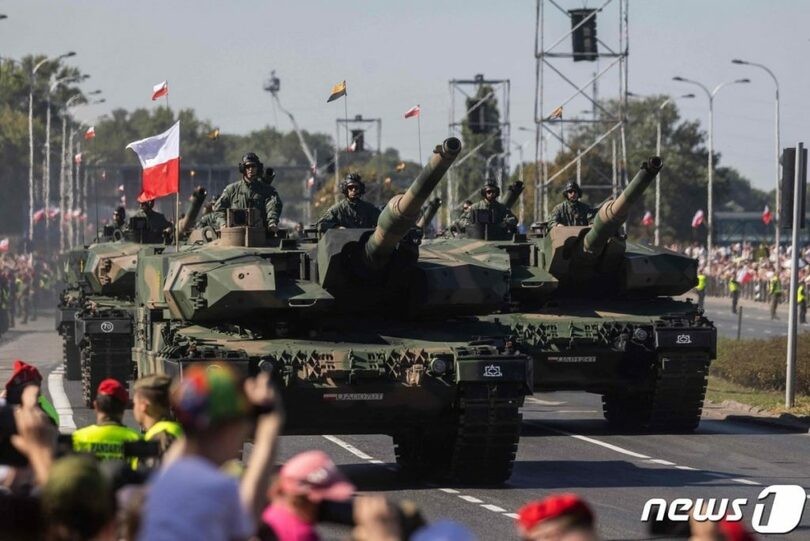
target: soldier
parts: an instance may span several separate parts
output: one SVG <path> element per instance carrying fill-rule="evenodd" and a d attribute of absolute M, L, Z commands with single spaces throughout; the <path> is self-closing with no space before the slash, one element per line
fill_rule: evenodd
<path fill-rule="evenodd" d="M 127 442 L 137 441 L 141 439 L 140 433 L 122 424 L 124 412 L 129 402 L 129 395 L 126 388 L 118 381 L 114 379 L 105 379 L 99 385 L 97 395 L 93 403 L 96 416 L 96 423 L 73 432 L 73 447 L 76 452 L 87 452 L 93 454 L 100 460 L 115 459 L 124 459 L 123 444 Z"/>
<path fill-rule="evenodd" d="M 360 175 L 356 173 L 349 173 L 341 183 L 340 188 L 345 198 L 328 209 L 320 218 L 316 224 L 317 230 L 321 232 L 334 228 L 375 228 L 381 211 L 374 205 L 361 199 L 366 190 Z"/>
<path fill-rule="evenodd" d="M 552 210 L 548 223 L 549 227 L 556 226 L 581 226 L 588 225 L 593 219 L 597 212 L 597 210 L 579 200 L 582 196 L 582 191 L 578 184 L 574 181 L 568 181 L 562 191 L 566 200 L 556 206 Z"/>
<path fill-rule="evenodd" d="M 738 303 L 739 299 L 740 291 L 740 285 L 736 278 L 736 276 L 732 273 L 728 283 L 728 287 L 732 302 L 732 313 L 737 314 Z"/>
<path fill-rule="evenodd" d="M 158 441 L 160 456 L 164 454 L 175 440 L 181 437 L 183 433 L 181 426 L 170 418 L 170 394 L 171 378 L 164 375 L 152 375 L 137 380 L 133 387 L 133 416 L 144 432 L 144 440 L 149 441 Z"/>
<path fill-rule="evenodd" d="M 470 206 L 459 221 L 459 226 L 463 231 L 472 221 L 472 214 L 478 210 L 491 210 L 493 223 L 497 226 L 510 230 L 515 228 L 517 224 L 517 218 L 507 207 L 498 201 L 500 194 L 500 189 L 494 180 L 488 180 L 485 185 L 481 188 L 480 192 L 482 200 Z"/>
<path fill-rule="evenodd" d="M 283 204 L 276 190 L 268 183 L 261 180 L 264 173 L 264 166 L 255 153 L 249 152 L 243 156 L 241 161 L 238 165 L 239 171 L 242 175 L 242 179 L 232 183 L 227 186 L 212 208 L 213 212 L 218 213 L 221 223 L 224 223 L 226 208 L 256 208 L 260 211 L 262 220 L 268 231 L 273 232 L 277 231 Z M 214 219 L 206 218 L 206 225 L 216 225 L 207 222 Z"/>
<path fill-rule="evenodd" d="M 147 225 L 147 229 L 154 233 L 162 233 L 171 232 L 172 227 L 172 223 L 166 219 L 162 213 L 153 210 L 154 204 L 154 199 L 140 202 L 140 209 L 135 216 L 146 218 Z"/>
<path fill-rule="evenodd" d="M 111 225 L 116 228 L 123 231 L 126 226 L 126 209 L 122 206 L 117 206 L 114 212 Z"/>
<path fill-rule="evenodd" d="M 768 291 L 771 296 L 770 303 L 770 314 L 771 320 L 777 320 L 779 319 L 776 313 L 778 305 L 781 299 L 782 293 L 782 284 L 778 272 L 776 272 L 770 281 Z"/>
<path fill-rule="evenodd" d="M 703 308 L 705 299 L 707 282 L 707 277 L 705 273 L 705 269 L 701 269 L 697 276 L 698 282 L 695 288 L 697 295 L 697 301 L 698 307 Z"/>
<path fill-rule="evenodd" d="M 804 281 L 800 281 L 798 285 L 797 294 L 797 301 L 799 308 L 799 320 L 800 324 L 807 324 L 807 304 L 806 287 Z"/>

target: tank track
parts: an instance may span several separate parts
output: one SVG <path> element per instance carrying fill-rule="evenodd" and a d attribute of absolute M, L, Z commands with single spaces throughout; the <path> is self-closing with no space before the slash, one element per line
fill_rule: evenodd
<path fill-rule="evenodd" d="M 459 386 L 457 423 L 438 426 L 394 435 L 396 460 L 406 473 L 438 480 L 450 480 L 466 484 L 493 485 L 503 483 L 510 477 L 518 445 L 522 417 L 519 411 L 524 399 L 521 384 L 503 384 L 470 383 Z"/>
<path fill-rule="evenodd" d="M 108 335 L 104 336 L 90 335 L 85 337 L 81 351 L 81 374 L 83 399 L 87 407 L 92 407 L 98 386 L 103 379 L 114 378 L 125 384 L 133 376 L 132 347 L 132 340 L 131 335 Z"/>
<path fill-rule="evenodd" d="M 82 378 L 81 361 L 81 354 L 79 346 L 75 342 L 75 337 L 72 329 L 65 331 L 62 335 L 62 343 L 63 363 L 66 379 L 70 381 L 77 381 Z"/>
<path fill-rule="evenodd" d="M 617 391 L 603 395 L 603 410 L 605 417 L 612 426 L 623 429 L 667 433 L 684 433 L 694 431 L 699 424 L 705 396 L 710 360 L 709 353 L 694 351 L 692 352 L 663 352 L 659 354 L 653 387 L 650 391 L 634 393 Z"/>

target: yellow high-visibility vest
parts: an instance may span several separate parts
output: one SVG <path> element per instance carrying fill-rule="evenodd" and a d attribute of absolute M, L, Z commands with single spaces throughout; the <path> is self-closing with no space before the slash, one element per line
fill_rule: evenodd
<path fill-rule="evenodd" d="M 141 439 L 141 435 L 137 431 L 122 425 L 113 423 L 101 425 L 91 425 L 78 430 L 73 433 L 73 447 L 75 452 L 85 452 L 93 454 L 100 460 L 115 459 L 124 459 L 123 446 L 125 442 L 137 441 Z"/>
<path fill-rule="evenodd" d="M 166 432 L 176 439 L 183 436 L 183 431 L 178 422 L 163 420 L 156 423 L 145 433 L 144 438 L 147 442 L 152 439 L 161 432 Z"/>
<path fill-rule="evenodd" d="M 707 278 L 706 275 L 701 273 L 702 274 L 698 274 L 697 279 L 698 277 L 698 283 L 696 288 L 699 292 L 705 290 Z"/>

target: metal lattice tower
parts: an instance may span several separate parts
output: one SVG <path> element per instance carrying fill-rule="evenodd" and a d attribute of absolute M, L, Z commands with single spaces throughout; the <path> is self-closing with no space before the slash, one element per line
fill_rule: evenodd
<path fill-rule="evenodd" d="M 571 11 L 583 7 L 581 2 L 561 0 L 537 0 L 536 7 L 535 54 L 536 62 L 535 125 L 535 163 L 539 165 L 535 170 L 535 220 L 545 221 L 548 214 L 548 188 L 551 182 L 564 175 L 573 176 L 572 167 L 579 178 L 582 160 L 599 144 L 610 144 L 612 148 L 613 174 L 611 179 L 593 168 L 596 176 L 588 181 L 605 181 L 597 184 L 585 184 L 584 188 L 611 190 L 615 196 L 620 187 L 626 184 L 626 153 L 625 134 L 628 75 L 628 0 L 605 0 L 573 28 Z M 595 61 L 580 63 L 587 65 L 573 66 L 574 52 L 568 52 L 574 32 L 598 15 L 604 29 L 608 27 L 610 38 L 596 38 L 598 52 L 590 57 Z M 548 171 L 549 141 L 553 141 L 561 151 L 569 151 L 576 156 L 550 176 Z M 583 147 L 573 147 L 565 138 L 565 132 L 587 124 L 598 127 L 592 140 L 583 142 Z M 600 84 L 603 92 L 608 85 L 613 85 L 620 104 L 617 111 L 608 111 L 599 101 Z M 571 9 L 565 9 L 562 4 L 571 4 Z M 554 32 L 554 39 L 549 39 Z"/>
<path fill-rule="evenodd" d="M 487 159 L 497 159 L 499 173 L 497 179 L 503 190 L 503 179 L 508 179 L 510 172 L 511 143 L 510 96 L 511 84 L 509 79 L 486 79 L 483 74 L 478 74 L 472 79 L 453 79 L 449 81 L 449 85 L 451 102 L 449 124 L 449 135 L 462 138 L 462 127 L 469 114 L 493 97 L 497 99 L 501 116 L 497 126 L 490 126 L 495 129 L 493 136 L 500 138 L 504 152 L 490 156 L 486 156 Z M 458 182 L 453 167 L 446 173 L 447 183 L 446 208 L 448 224 L 452 222 L 452 214 L 468 194 L 458 194 Z M 466 99 L 472 98 L 483 85 L 492 86 L 492 92 L 474 104 L 469 110 L 466 106 Z M 459 165 L 468 157 L 478 152 L 477 148 L 466 149 L 463 154 L 453 165 Z M 457 98 L 461 104 L 462 110 L 459 116 Z M 473 92 L 467 92 L 472 88 Z"/>
<path fill-rule="evenodd" d="M 340 170 L 339 159 L 341 151 L 346 155 L 354 150 L 341 147 L 341 142 L 348 142 L 350 148 L 355 142 L 355 138 L 351 135 L 353 130 L 359 129 L 366 132 L 368 125 L 376 130 L 376 149 L 375 149 L 377 165 L 376 170 L 377 178 L 373 186 L 366 182 L 366 188 L 376 187 L 376 193 L 369 194 L 378 204 L 382 204 L 382 184 L 383 180 L 382 157 L 382 145 L 381 138 L 382 120 L 378 118 L 365 118 L 358 114 L 351 118 L 336 118 L 335 156 L 335 175 L 334 198 L 336 203 L 339 199 Z M 343 134 L 340 133 L 343 127 Z"/>

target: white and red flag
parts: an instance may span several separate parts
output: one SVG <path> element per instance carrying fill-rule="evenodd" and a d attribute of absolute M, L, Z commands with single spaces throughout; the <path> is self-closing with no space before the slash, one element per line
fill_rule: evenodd
<path fill-rule="evenodd" d="M 353 140 L 349 147 L 347 148 L 347 152 L 355 152 L 357 148 L 357 139 Z"/>
<path fill-rule="evenodd" d="M 762 213 L 762 220 L 765 225 L 769 225 L 772 220 L 772 214 L 770 210 L 768 205 L 766 205 Z"/>
<path fill-rule="evenodd" d="M 82 162 L 82 154 L 81 152 L 74 155 L 74 162 L 76 165 L 80 165 Z"/>
<path fill-rule="evenodd" d="M 404 113 L 404 117 L 405 119 L 413 117 L 418 117 L 420 114 L 420 107 L 419 105 L 415 105 L 409 109 Z"/>
<path fill-rule="evenodd" d="M 152 101 L 154 101 L 168 94 L 168 84 L 167 80 L 153 86 Z"/>
<path fill-rule="evenodd" d="M 650 211 L 646 211 L 641 221 L 644 226 L 650 226 L 654 224 L 654 219 L 653 215 Z"/>
<path fill-rule="evenodd" d="M 94 126 L 90 126 L 86 131 L 84 135 L 85 140 L 89 140 L 95 137 L 95 135 L 96 135 Z"/>
<path fill-rule="evenodd" d="M 9 239 L 6 237 L 7 238 L 0 239 L 0 253 L 6 253 L 9 251 L 10 245 Z"/>
<path fill-rule="evenodd" d="M 47 214 L 49 219 L 52 219 L 56 217 L 56 216 L 60 214 L 60 209 L 58 208 L 52 208 L 48 210 Z"/>
<path fill-rule="evenodd" d="M 697 228 L 703 223 L 704 219 L 704 211 L 701 209 L 695 213 L 691 224 L 693 228 Z"/>
<path fill-rule="evenodd" d="M 38 223 L 40 221 L 44 218 L 46 213 L 46 209 L 42 208 L 34 212 L 32 216 L 33 220 L 34 223 Z"/>
<path fill-rule="evenodd" d="M 124 184 L 120 184 L 118 187 L 118 191 L 120 192 L 124 192 L 125 190 Z"/>
<path fill-rule="evenodd" d="M 178 121 L 170 128 L 161 134 L 130 143 L 126 148 L 131 149 L 136 153 L 143 168 L 142 189 L 136 200 L 142 202 L 178 192 L 179 188 L 179 157 L 180 121 Z"/>

